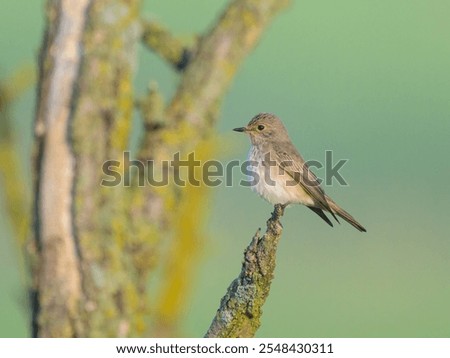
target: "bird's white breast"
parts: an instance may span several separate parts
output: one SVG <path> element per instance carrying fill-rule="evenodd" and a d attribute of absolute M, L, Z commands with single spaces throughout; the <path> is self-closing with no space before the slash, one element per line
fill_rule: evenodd
<path fill-rule="evenodd" d="M 259 150 L 257 150 L 255 146 L 251 146 L 248 156 L 249 165 L 248 169 L 256 174 L 249 177 L 252 189 L 266 200 L 272 204 L 283 204 L 298 203 L 306 205 L 313 205 L 314 203 L 312 199 L 299 184 L 295 184 L 292 177 L 285 172 L 278 166 L 273 163 L 269 164 L 266 159 L 264 162 L 264 157 Z"/>

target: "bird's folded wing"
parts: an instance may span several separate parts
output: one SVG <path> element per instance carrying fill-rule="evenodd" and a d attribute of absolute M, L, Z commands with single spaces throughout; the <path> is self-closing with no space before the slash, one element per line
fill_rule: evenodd
<path fill-rule="evenodd" d="M 312 197 L 315 202 L 317 202 L 321 209 L 326 210 L 333 214 L 333 213 L 326 199 L 325 194 L 315 174 L 311 171 L 306 163 L 294 146 L 290 143 L 283 143 L 283 149 L 276 147 L 274 151 L 276 158 L 272 158 L 277 161 L 282 169 L 297 183 Z"/>

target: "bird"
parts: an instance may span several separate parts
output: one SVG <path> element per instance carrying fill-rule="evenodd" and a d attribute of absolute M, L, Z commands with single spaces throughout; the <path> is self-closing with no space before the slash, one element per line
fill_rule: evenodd
<path fill-rule="evenodd" d="M 250 137 L 251 145 L 248 156 L 249 168 L 255 174 L 250 187 L 271 204 L 275 205 L 279 204 L 285 207 L 291 204 L 300 204 L 304 205 L 315 213 L 329 225 L 334 225 L 325 213 L 329 213 L 339 224 L 338 216 L 343 219 L 361 232 L 366 232 L 365 228 L 352 216 L 332 200 L 322 189 L 318 180 L 292 142 L 286 129 L 282 122 L 276 115 L 269 113 L 259 113 L 251 119 L 247 126 L 232 129 L 236 131 L 245 133 Z"/>

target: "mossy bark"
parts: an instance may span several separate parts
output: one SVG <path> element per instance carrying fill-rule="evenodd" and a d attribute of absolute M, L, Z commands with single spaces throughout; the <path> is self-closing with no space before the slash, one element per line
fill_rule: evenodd
<path fill-rule="evenodd" d="M 122 185 L 108 190 L 100 186 L 102 175 L 102 165 L 106 160 L 121 159 L 128 142 L 133 106 L 132 79 L 136 57 L 136 47 L 139 37 L 139 0 L 84 0 L 78 1 L 62 0 L 47 2 L 48 25 L 41 57 L 40 82 L 36 123 L 36 190 L 36 239 L 39 250 L 39 263 L 36 269 L 37 287 L 35 321 L 36 335 L 46 337 L 118 336 L 139 335 L 144 329 L 145 298 L 141 300 L 145 277 L 133 262 L 133 240 L 129 240 L 128 211 L 125 189 Z"/>
<path fill-rule="evenodd" d="M 219 338 L 253 337 L 260 325 L 260 321 L 262 314 L 262 307 L 268 296 L 274 275 L 278 243 L 281 237 L 282 227 L 280 220 L 285 211 L 283 205 L 276 205 L 271 217 L 267 222 L 267 229 L 264 235 L 260 238 L 260 230 L 256 233 L 251 242 L 245 251 L 244 256 L 241 273 L 230 285 L 225 295 L 220 302 L 220 306 L 212 323 L 205 336 L 205 337 L 210 338 L 214 337 Z"/>

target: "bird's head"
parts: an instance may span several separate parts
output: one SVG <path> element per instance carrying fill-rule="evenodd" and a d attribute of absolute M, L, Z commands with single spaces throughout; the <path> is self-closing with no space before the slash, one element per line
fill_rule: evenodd
<path fill-rule="evenodd" d="M 283 124 L 279 118 L 275 115 L 270 113 L 260 113 L 252 118 L 248 124 L 244 127 L 235 128 L 232 130 L 239 132 L 243 132 L 249 135 L 252 142 L 252 144 L 256 145 L 260 143 L 265 141 L 274 142 L 283 141 L 288 139 L 288 135 L 286 130 Z"/>

